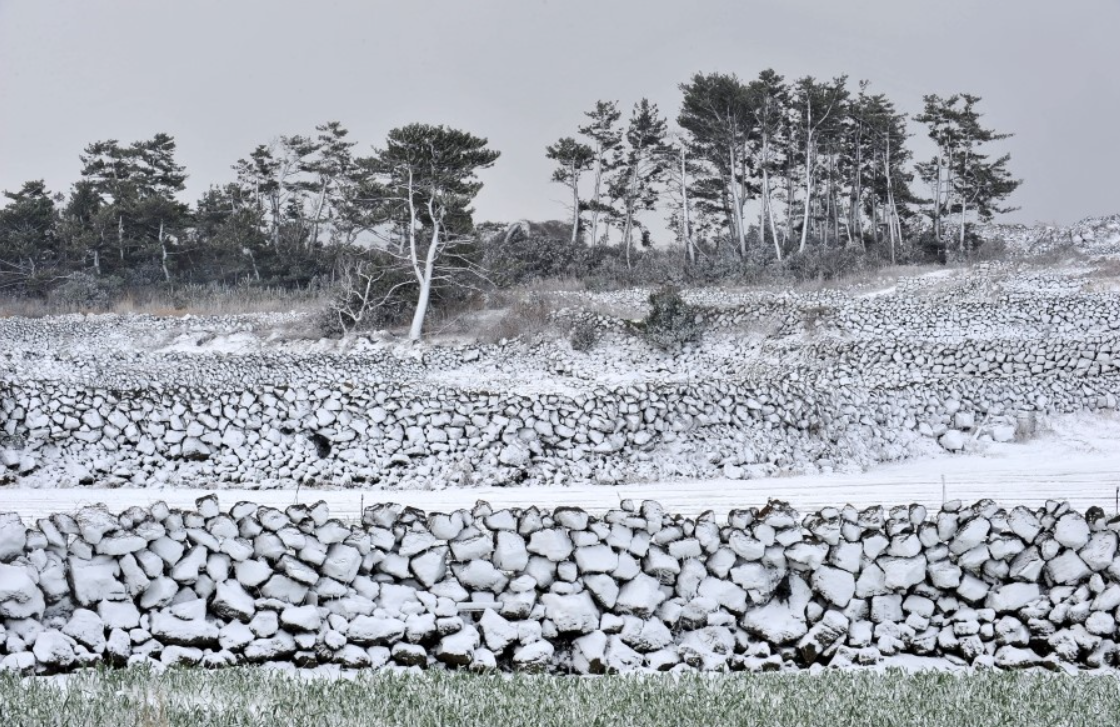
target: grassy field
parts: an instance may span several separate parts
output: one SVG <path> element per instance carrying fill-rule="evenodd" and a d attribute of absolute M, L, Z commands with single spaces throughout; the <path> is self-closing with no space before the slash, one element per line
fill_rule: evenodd
<path fill-rule="evenodd" d="M 497 674 L 483 675 L 430 672 L 422 674 L 363 673 L 351 678 L 294 677 L 281 672 L 244 668 L 213 671 L 182 669 L 158 673 L 142 669 L 83 672 L 63 678 L 23 678 L 10 674 L 0 675 L 0 723 L 5 727 L 122 725 L 203 727 L 356 726 L 449 727 L 453 725 L 617 727 L 656 725 L 847 727 L 1018 727 L 1120 724 L 1120 678 L 1103 676 L 981 671 L 972 674 L 828 671 L 817 674 L 648 675 L 589 678 Z"/>

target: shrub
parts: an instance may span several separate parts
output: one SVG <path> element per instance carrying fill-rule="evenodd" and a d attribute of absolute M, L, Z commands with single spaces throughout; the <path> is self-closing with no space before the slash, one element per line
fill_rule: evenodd
<path fill-rule="evenodd" d="M 479 341 L 492 344 L 525 336 L 531 336 L 542 332 L 550 326 L 552 309 L 545 300 L 533 297 L 516 300 L 501 317 L 482 331 L 478 337 Z"/>
<path fill-rule="evenodd" d="M 85 272 L 77 272 L 68 276 L 65 282 L 54 289 L 50 295 L 51 301 L 66 307 L 85 309 L 103 310 L 109 307 L 119 296 L 124 282 L 116 276 L 98 276 Z"/>
<path fill-rule="evenodd" d="M 343 269 L 334 293 L 326 307 L 320 314 L 320 327 L 325 335 L 340 335 L 350 331 L 379 329 L 403 324 L 414 307 L 415 280 L 406 270 L 390 261 L 358 261 Z"/>
<path fill-rule="evenodd" d="M 676 286 L 665 286 L 650 295 L 650 312 L 640 327 L 644 337 L 651 345 L 664 350 L 679 348 L 686 344 L 699 341 L 703 332 L 703 324 L 695 308 L 685 303 Z"/>
<path fill-rule="evenodd" d="M 573 350 L 580 351 L 587 351 L 592 349 L 597 344 L 599 337 L 599 331 L 596 325 L 591 320 L 581 320 L 574 325 L 569 336 L 569 342 Z"/>

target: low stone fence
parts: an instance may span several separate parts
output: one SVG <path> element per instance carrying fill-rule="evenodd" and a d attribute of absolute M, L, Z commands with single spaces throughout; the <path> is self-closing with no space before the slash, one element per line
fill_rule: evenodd
<path fill-rule="evenodd" d="M 754 670 L 875 663 L 887 655 L 906 654 L 941 657 L 953 663 L 1007 667 L 1115 664 L 1120 612 L 1119 520 L 1094 507 L 1082 514 L 1057 501 L 1035 510 L 982 501 L 968 507 L 954 501 L 931 513 L 921 505 L 866 509 L 828 508 L 804 517 L 781 503 L 731 512 L 726 523 L 706 514 L 694 519 L 667 513 L 655 502 L 623 502 L 600 518 L 574 508 L 495 510 L 481 501 L 473 510 L 431 514 L 387 504 L 366 509 L 359 524 L 331 519 L 325 504 L 293 506 L 284 511 L 242 502 L 222 512 L 215 497 L 205 497 L 193 511 L 135 507 L 117 515 L 94 507 L 25 524 L 15 514 L 0 515 L 0 668 L 30 673 L 58 672 L 95 664 L 198 664 L 209 667 L 277 661 L 365 668 L 395 665 L 443 668 L 536 670 L 587 674 L 644 669 Z"/>

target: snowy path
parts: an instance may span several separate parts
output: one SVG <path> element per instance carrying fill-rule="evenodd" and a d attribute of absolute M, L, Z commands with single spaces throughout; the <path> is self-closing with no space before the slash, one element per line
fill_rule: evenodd
<path fill-rule="evenodd" d="M 305 503 L 325 500 L 338 518 L 357 518 L 362 506 L 380 502 L 396 502 L 430 511 L 470 507 L 483 499 L 498 507 L 575 505 L 598 513 L 618 506 L 621 499 L 656 499 L 672 511 L 693 516 L 710 509 L 723 516 L 731 508 L 763 505 L 771 497 L 787 500 L 803 513 L 819 507 L 849 503 L 859 507 L 917 502 L 934 508 L 942 503 L 942 477 L 947 499 L 993 499 L 1003 504 L 1036 506 L 1048 499 L 1065 499 L 1081 510 L 1097 504 L 1112 513 L 1120 480 L 1120 441 L 1109 437 L 1090 446 L 1067 440 L 991 446 L 984 454 L 935 457 L 882 466 L 864 473 L 802 476 L 748 481 L 717 480 L 636 484 L 613 487 L 589 484 L 580 486 L 453 489 L 430 491 L 331 490 L 300 490 L 298 500 Z M 174 506 L 192 506 L 196 498 L 211 491 L 199 489 L 40 489 L 0 488 L 0 511 L 14 511 L 28 519 L 102 502 L 115 511 L 163 500 Z M 224 508 L 244 499 L 283 508 L 297 501 L 294 490 L 229 490 L 214 490 Z"/>

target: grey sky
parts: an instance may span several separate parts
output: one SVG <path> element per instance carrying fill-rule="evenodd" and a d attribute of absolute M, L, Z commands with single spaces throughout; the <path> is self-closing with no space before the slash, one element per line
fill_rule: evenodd
<path fill-rule="evenodd" d="M 677 86 L 698 71 L 734 72 L 749 79 L 768 66 L 790 79 L 803 75 L 865 77 L 911 114 L 919 111 L 922 94 L 967 91 L 981 96 L 989 125 L 1018 134 L 1003 147 L 1013 155 L 1012 171 L 1027 181 L 1011 200 L 1023 208 L 1008 220 L 1073 222 L 1083 217 L 1120 211 L 1118 120 L 1120 116 L 1119 0 L 768 0 L 398 0 L 391 2 L 264 0 L 0 0 L 0 189 L 16 189 L 25 180 L 45 177 L 51 190 L 66 190 L 78 175 L 80 150 L 94 139 L 133 141 L 163 131 L 175 136 L 190 177 L 184 200 L 193 201 L 208 185 L 233 180 L 231 164 L 276 135 L 312 132 L 314 124 L 340 119 L 365 153 L 395 126 L 414 121 L 450 124 L 486 137 L 502 154 L 477 202 L 478 220 L 564 218 L 563 189 L 547 182 L 551 169 L 542 149 L 562 135 L 572 135 L 596 99 L 618 99 L 625 108 L 646 95 L 674 120 L 679 102 Z"/>

